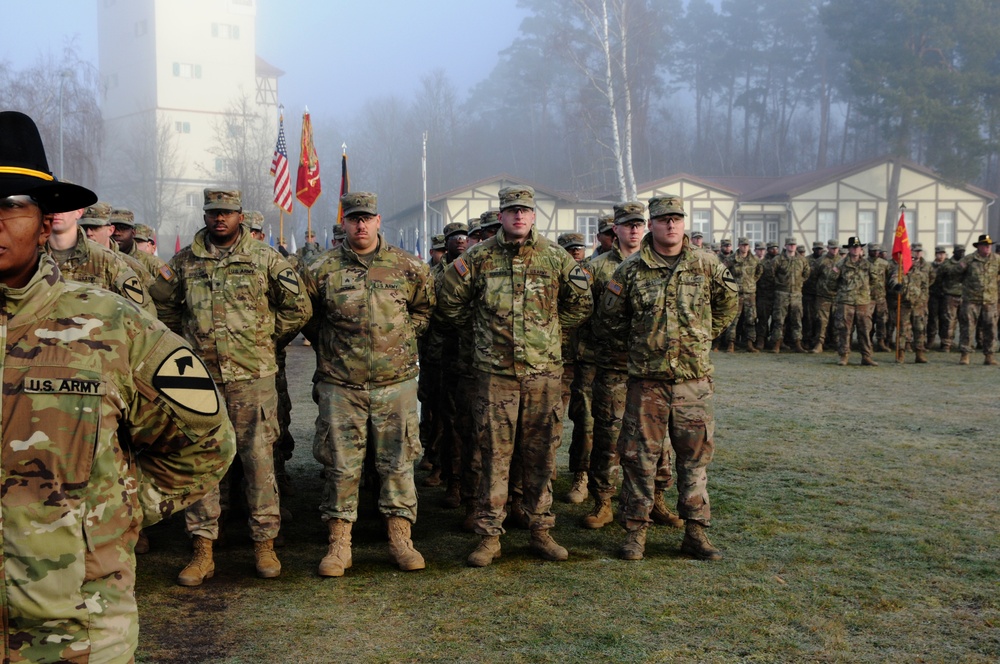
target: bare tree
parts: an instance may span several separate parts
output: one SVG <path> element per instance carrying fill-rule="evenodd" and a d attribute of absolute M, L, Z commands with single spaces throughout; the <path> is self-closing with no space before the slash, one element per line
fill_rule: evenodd
<path fill-rule="evenodd" d="M 257 104 L 248 94 L 244 93 L 235 99 L 222 118 L 214 124 L 214 140 L 209 152 L 222 160 L 224 167 L 221 173 L 202 168 L 206 177 L 219 180 L 224 184 L 241 189 L 244 209 L 266 210 L 272 201 L 273 181 L 268 172 L 274 148 L 275 131 L 264 107 Z"/>

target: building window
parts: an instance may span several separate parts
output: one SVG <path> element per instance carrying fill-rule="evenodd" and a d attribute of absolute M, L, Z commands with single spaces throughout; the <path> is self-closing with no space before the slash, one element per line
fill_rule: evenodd
<path fill-rule="evenodd" d="M 584 237 L 584 239 L 588 246 L 594 245 L 598 227 L 598 217 L 595 215 L 577 215 L 576 222 L 577 232 L 581 233 Z"/>
<path fill-rule="evenodd" d="M 955 232 L 955 211 L 939 211 L 937 213 L 937 220 L 936 243 L 940 245 L 950 245 L 954 244 Z"/>
<path fill-rule="evenodd" d="M 857 236 L 860 242 L 867 244 L 871 243 L 875 241 L 875 221 L 876 215 L 875 211 L 867 210 L 863 210 L 858 212 L 858 221 Z M 837 236 L 829 236 L 832 238 Z"/>
<path fill-rule="evenodd" d="M 832 211 L 827 210 L 817 212 L 817 229 L 818 235 L 817 240 L 825 242 L 830 239 L 837 237 L 837 215 L 836 211 Z"/>
<path fill-rule="evenodd" d="M 186 196 L 186 205 L 189 207 L 199 207 L 200 196 L 196 193 L 188 193 Z"/>
<path fill-rule="evenodd" d="M 200 79 L 202 76 L 202 70 L 201 65 L 197 64 L 182 63 L 174 62 L 172 66 L 174 77 L 187 78 L 193 78 Z"/>
<path fill-rule="evenodd" d="M 711 210 L 695 210 L 692 214 L 692 222 L 691 233 L 698 231 L 702 233 L 706 243 L 713 242 L 711 223 Z"/>
<path fill-rule="evenodd" d="M 744 234 L 753 245 L 757 242 L 765 242 L 764 221 L 754 220 L 756 221 L 743 221 L 743 228 Z"/>
<path fill-rule="evenodd" d="M 222 158 L 215 158 L 215 173 L 226 173 L 227 169 L 226 159 Z"/>
<path fill-rule="evenodd" d="M 191 130 L 190 122 L 177 121 L 175 124 L 176 132 L 180 133 L 190 134 Z"/>
<path fill-rule="evenodd" d="M 779 222 L 775 220 L 766 222 L 766 242 L 778 243 L 779 227 Z"/>
<path fill-rule="evenodd" d="M 213 38 L 219 38 L 236 40 L 240 38 L 240 31 L 238 25 L 219 23 L 212 23 L 211 28 L 211 34 Z"/>

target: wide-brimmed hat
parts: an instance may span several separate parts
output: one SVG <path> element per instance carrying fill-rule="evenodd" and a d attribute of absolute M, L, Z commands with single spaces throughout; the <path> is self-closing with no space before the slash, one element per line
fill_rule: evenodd
<path fill-rule="evenodd" d="M 978 247 L 981 245 L 990 245 L 994 244 L 991 238 L 988 234 L 981 234 L 977 242 L 972 243 L 974 247 Z"/>
<path fill-rule="evenodd" d="M 854 247 L 864 247 L 865 243 L 860 242 L 859 238 L 854 236 L 850 236 L 848 241 L 849 242 L 841 247 L 847 249 Z"/>
<path fill-rule="evenodd" d="M 14 111 L 2 111 L 0 115 L 0 199 L 15 195 L 29 195 L 48 213 L 66 212 L 84 208 L 97 202 L 97 195 L 90 190 L 75 184 L 58 181 L 49 170 L 43 144 L 34 121 L 27 115 Z"/>

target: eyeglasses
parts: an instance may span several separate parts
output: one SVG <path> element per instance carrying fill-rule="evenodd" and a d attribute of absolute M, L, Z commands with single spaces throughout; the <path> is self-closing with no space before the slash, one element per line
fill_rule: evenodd
<path fill-rule="evenodd" d="M 30 195 L 13 195 L 0 200 L 0 221 L 5 223 L 14 219 L 25 218 L 33 216 L 33 210 L 39 208 L 37 203 Z"/>
<path fill-rule="evenodd" d="M 366 224 L 373 223 L 377 218 L 377 216 L 371 215 L 353 215 L 345 218 L 345 223 L 363 224 L 368 225 Z"/>

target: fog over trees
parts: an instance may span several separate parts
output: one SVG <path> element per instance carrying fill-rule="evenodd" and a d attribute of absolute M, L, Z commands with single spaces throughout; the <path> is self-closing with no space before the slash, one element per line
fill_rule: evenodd
<path fill-rule="evenodd" d="M 933 167 L 950 181 L 965 181 L 1000 192 L 1000 3 L 977 0 L 548 0 L 520 0 L 528 14 L 517 37 L 499 53 L 493 72 L 466 93 L 456 89 L 445 70 L 427 71 L 413 97 L 388 96 L 350 104 L 351 115 L 336 116 L 327 109 L 313 109 L 312 115 L 326 192 L 313 210 L 314 221 L 335 217 L 340 145 L 347 142 L 353 188 L 377 190 L 384 216 L 420 202 L 422 134 L 428 132 L 428 191 L 432 194 L 502 172 L 588 198 L 634 196 L 636 185 L 682 171 L 697 175 L 775 176 L 820 169 L 885 154 L 903 156 Z M 75 53 L 69 48 L 60 62 L 47 61 L 20 72 L 0 63 L 0 101 L 5 108 L 24 109 L 37 119 L 47 146 L 57 145 L 56 93 L 63 82 L 67 169 L 85 184 L 96 182 L 96 170 L 115 156 L 102 153 L 96 73 L 73 64 Z M 298 160 L 297 129 L 285 114 L 291 161 Z M 266 137 L 259 159 L 269 164 L 275 137 Z M 493 48 L 488 41 L 471 36 L 468 48 Z M 60 70 L 73 72 L 61 81 Z"/>

